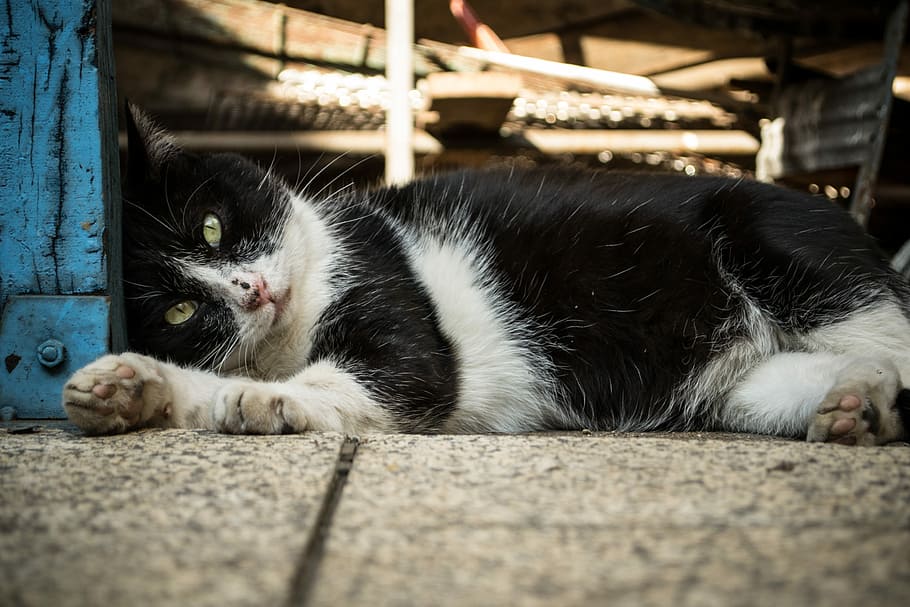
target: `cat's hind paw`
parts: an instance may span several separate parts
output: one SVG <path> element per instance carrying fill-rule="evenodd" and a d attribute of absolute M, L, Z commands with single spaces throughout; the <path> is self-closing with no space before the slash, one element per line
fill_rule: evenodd
<path fill-rule="evenodd" d="M 159 362 L 149 357 L 137 354 L 126 353 L 104 356 L 77 371 L 65 385 L 63 392 L 63 406 L 70 420 L 88 434 L 109 434 L 123 432 L 147 425 L 157 417 L 165 418 L 169 415 L 170 393 L 159 371 Z"/>
<path fill-rule="evenodd" d="M 219 390 L 215 398 L 215 404 L 212 412 L 214 425 L 217 431 L 234 434 L 277 434 L 306 430 L 305 424 L 289 424 L 285 417 L 285 407 L 291 405 L 288 395 L 281 392 L 273 385 L 248 381 L 237 381 L 230 383 Z"/>
<path fill-rule="evenodd" d="M 849 445 L 877 445 L 900 439 L 903 433 L 903 428 L 896 406 L 897 396 L 901 388 L 899 373 L 894 365 L 888 361 L 859 361 L 842 374 L 836 386 L 824 398 L 808 428 L 807 440 L 811 442 L 830 442 Z"/>

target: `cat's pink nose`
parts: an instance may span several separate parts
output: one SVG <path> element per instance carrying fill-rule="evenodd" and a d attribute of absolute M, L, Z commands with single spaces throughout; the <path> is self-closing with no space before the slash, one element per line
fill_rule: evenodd
<path fill-rule="evenodd" d="M 235 285 L 240 287 L 244 292 L 241 297 L 241 303 L 244 308 L 251 311 L 259 308 L 266 304 L 274 301 L 266 280 L 261 274 L 251 274 L 240 277 L 235 277 L 231 282 Z"/>
<path fill-rule="evenodd" d="M 274 301 L 274 299 L 264 278 L 260 277 L 260 280 L 258 280 L 254 289 L 254 294 L 258 294 L 256 305 L 257 308 Z"/>

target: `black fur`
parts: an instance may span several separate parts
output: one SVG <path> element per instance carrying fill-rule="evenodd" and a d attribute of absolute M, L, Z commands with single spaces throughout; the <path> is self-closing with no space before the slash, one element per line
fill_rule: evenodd
<path fill-rule="evenodd" d="M 314 344 L 310 360 L 330 359 L 343 362 L 375 395 L 377 399 L 388 404 L 401 419 L 401 427 L 410 431 L 431 431 L 439 426 L 454 408 L 457 398 L 457 365 L 451 344 L 441 332 L 432 302 L 412 274 L 396 235 L 379 216 L 368 213 L 358 205 L 336 211 L 336 222 L 352 251 L 349 270 L 355 286 L 347 291 L 324 312 L 313 333 Z"/>
<path fill-rule="evenodd" d="M 402 188 L 374 192 L 368 204 L 407 224 L 425 224 L 417 229 L 433 229 L 433 216 L 461 215 L 491 242 L 499 280 L 532 325 L 538 327 L 545 357 L 552 361 L 571 408 L 583 413 L 593 427 L 609 428 L 631 420 L 663 420 L 655 427 L 671 429 L 694 423 L 665 408 L 673 389 L 688 375 L 743 334 L 743 327 L 732 321 L 742 313 L 744 295 L 776 321 L 782 331 L 805 331 L 833 321 L 892 292 L 907 300 L 906 287 L 890 269 L 878 249 L 847 214 L 827 201 L 755 182 L 720 179 L 570 172 L 468 172 L 430 178 Z M 725 272 L 741 280 L 742 293 L 733 291 L 717 267 L 720 258 Z"/>
<path fill-rule="evenodd" d="M 131 111 L 127 111 L 129 143 L 128 172 L 123 194 L 124 206 L 124 267 L 130 347 L 135 351 L 150 353 L 178 363 L 199 364 L 215 349 L 229 341 L 237 330 L 230 312 L 198 282 L 192 282 L 170 262 L 176 255 L 190 256 L 202 264 L 221 258 L 242 262 L 272 252 L 290 210 L 290 201 L 286 189 L 253 164 L 238 156 L 225 154 L 199 156 L 180 150 L 157 150 L 158 157 L 147 149 L 148 136 L 140 133 Z M 166 309 L 188 297 L 199 299 L 203 309 L 186 325 L 178 328 L 161 322 Z M 205 213 L 216 212 L 225 227 L 221 246 L 215 250 L 206 244 L 199 229 Z"/>
<path fill-rule="evenodd" d="M 898 393 L 896 405 L 904 431 L 905 437 L 910 435 L 910 389 L 903 389 Z"/>

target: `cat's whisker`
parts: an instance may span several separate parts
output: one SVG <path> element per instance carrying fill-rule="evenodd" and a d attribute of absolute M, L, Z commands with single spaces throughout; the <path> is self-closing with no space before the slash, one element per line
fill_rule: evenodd
<path fill-rule="evenodd" d="M 299 145 L 295 145 L 295 149 L 297 157 L 297 170 L 293 184 L 293 190 L 296 192 L 301 181 L 302 157 Z M 319 160 L 322 156 L 322 153 L 320 153 Z"/>
<path fill-rule="evenodd" d="M 215 368 L 218 372 L 223 372 L 228 360 L 233 353 L 239 341 L 239 337 L 236 337 L 229 342 L 228 342 L 221 348 L 220 359 Z"/>
<path fill-rule="evenodd" d="M 320 152 L 320 153 L 314 162 L 310 163 L 305 173 L 301 175 L 302 159 L 299 147 L 297 147 L 298 165 L 297 175 L 292 189 L 295 193 L 301 191 L 301 183 L 306 180 L 314 169 L 319 166 L 325 156 L 325 152 Z"/>
<path fill-rule="evenodd" d="M 124 279 L 123 282 L 126 286 L 127 285 L 143 289 L 154 289 L 151 285 L 140 283 Z"/>
<path fill-rule="evenodd" d="M 355 186 L 354 182 L 349 182 L 333 191 L 324 197 L 323 202 L 329 202 L 334 201 L 336 196 L 347 190 L 352 190 Z"/>
<path fill-rule="evenodd" d="M 175 236 L 179 236 L 176 228 L 169 225 L 140 205 L 125 198 L 123 198 L 124 203 L 140 211 L 164 228 L 170 233 Z"/>
<path fill-rule="evenodd" d="M 187 225 L 187 219 L 186 221 L 187 212 L 191 205 L 196 195 L 208 184 L 214 180 L 217 175 L 212 175 L 204 180 L 191 192 L 184 205 L 183 212 L 181 216 L 181 226 L 185 229 Z"/>
<path fill-rule="evenodd" d="M 239 340 L 239 335 L 212 350 L 209 354 L 200 361 L 200 366 L 207 368 L 211 368 L 217 372 L 221 372 L 226 362 L 230 356 L 236 345 Z M 216 364 L 213 364 L 215 360 L 220 361 Z"/>
<path fill-rule="evenodd" d="M 348 152 L 344 152 L 336 156 L 315 173 L 303 187 L 300 191 L 306 191 L 310 186 L 321 174 L 327 170 L 338 161 L 344 157 L 348 154 Z"/>
<path fill-rule="evenodd" d="M 174 225 L 176 227 L 179 225 L 175 216 L 169 195 L 168 178 L 169 180 L 169 172 L 165 172 L 164 181 L 164 189 L 163 187 L 165 203 Z"/>
<path fill-rule="evenodd" d="M 259 183 L 256 188 L 257 191 L 261 191 L 263 185 L 272 178 L 272 172 L 276 162 L 278 150 L 276 145 L 274 149 L 272 158 L 270 164 L 266 170 L 261 181 Z"/>
<path fill-rule="evenodd" d="M 375 157 L 375 153 L 364 157 L 344 170 L 327 183 L 318 191 L 312 197 L 318 199 L 321 193 L 345 175 L 355 169 L 359 166 Z M 353 186 L 353 182 L 349 185 Z"/>
<path fill-rule="evenodd" d="M 169 293 L 161 291 L 151 291 L 141 295 L 131 296 L 125 298 L 130 301 L 142 301 L 154 299 L 170 295 Z"/>

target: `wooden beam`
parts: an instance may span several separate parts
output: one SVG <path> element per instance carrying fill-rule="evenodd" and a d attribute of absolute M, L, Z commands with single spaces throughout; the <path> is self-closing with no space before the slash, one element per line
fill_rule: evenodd
<path fill-rule="evenodd" d="M 117 161 L 112 58 L 110 44 L 110 0 L 20 0 L 8 3 L 0 18 L 4 33 L 0 40 L 0 193 L 0 309 L 0 356 L 8 365 L 0 377 L 0 405 L 25 418 L 66 417 L 59 402 L 63 382 L 71 373 L 112 349 L 124 348 L 120 264 L 119 171 Z"/>
<path fill-rule="evenodd" d="M 571 153 L 580 154 L 596 154 L 605 150 L 618 153 L 665 151 L 672 152 L 691 152 L 708 155 L 754 156 L 759 148 L 759 141 L 747 132 L 732 130 L 662 131 L 652 130 L 562 130 L 528 129 L 522 133 L 525 139 L 540 151 L 547 154 Z"/>
<path fill-rule="evenodd" d="M 726 156 L 753 156 L 757 151 L 760 143 L 746 131 L 726 130 L 667 131 L 635 130 L 565 130 L 529 129 L 522 132 L 524 142 L 546 154 L 574 153 L 579 154 L 597 154 L 606 150 L 616 153 L 667 151 Z M 299 150 L 305 152 L 346 153 L 356 155 L 383 155 L 385 151 L 385 135 L 383 131 L 175 131 L 174 135 L 179 143 L 187 149 L 203 152 L 228 151 L 244 153 Z M 442 153 L 444 148 L 441 142 L 426 132 L 418 129 L 414 134 L 413 144 L 416 155 L 428 155 Z M 498 143 L 485 142 L 490 149 L 523 147 L 520 137 Z M 120 135 L 120 144 L 126 145 L 125 133 Z"/>
<path fill-rule="evenodd" d="M 518 75 L 491 72 L 474 74 L 450 72 L 429 74 L 426 79 L 426 93 L 430 99 L 430 112 L 435 112 L 437 119 L 427 127 L 434 133 L 457 135 L 461 132 L 468 131 L 473 133 L 484 132 L 497 135 L 500 128 L 513 105 L 514 99 L 520 94 L 522 87 L 522 80 Z"/>
<path fill-rule="evenodd" d="M 340 153 L 346 153 L 356 155 L 384 155 L 386 138 L 384 131 L 279 131 L 275 132 L 261 131 L 177 131 L 173 133 L 180 145 L 187 149 L 202 152 L 231 151 L 241 153 L 249 153 L 267 151 L 290 151 Z M 413 140 L 414 151 L 418 154 L 434 154 L 442 151 L 441 143 L 423 130 L 415 130 Z M 120 134 L 120 146 L 126 146 L 126 134 Z"/>
<path fill-rule="evenodd" d="M 159 0 L 131 0 L 114 3 L 114 24 L 119 31 L 146 33 L 165 38 L 178 47 L 188 42 L 203 42 L 224 49 L 241 50 L 279 59 L 349 67 L 354 69 L 384 71 L 387 61 L 387 33 L 379 27 L 337 19 L 269 2 L 254 0 L 177 0 L 166 2 Z M 442 69 L 419 48 L 414 57 L 414 72 L 421 75 Z M 454 50 L 455 46 L 445 45 Z"/>

